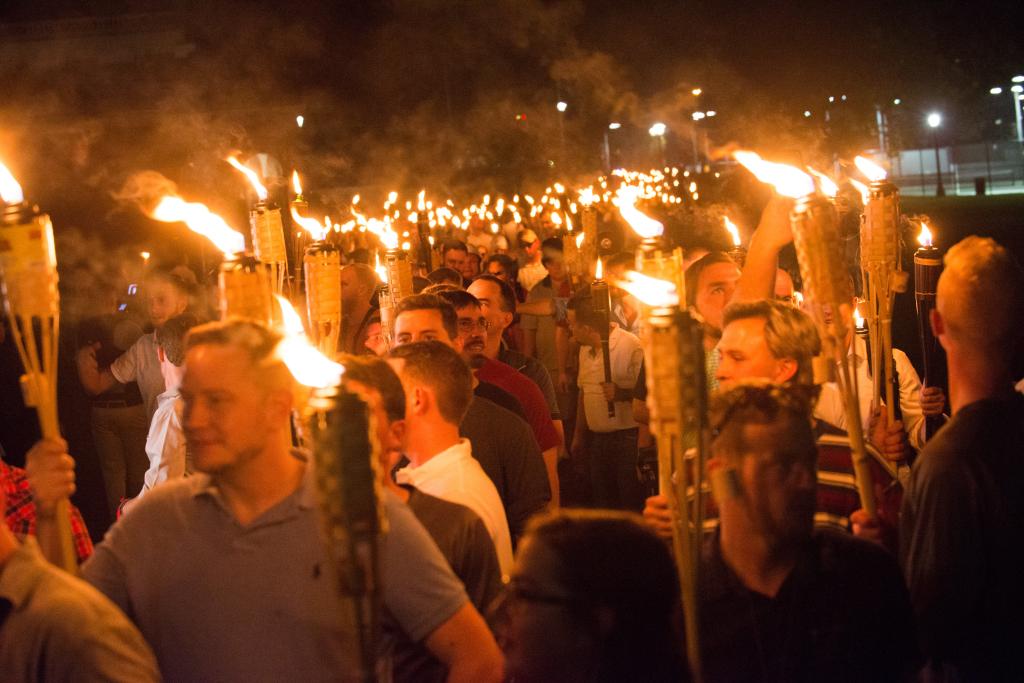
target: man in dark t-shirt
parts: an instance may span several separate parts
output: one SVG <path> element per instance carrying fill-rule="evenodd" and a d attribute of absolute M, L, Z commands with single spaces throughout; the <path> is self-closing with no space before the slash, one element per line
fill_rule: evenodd
<path fill-rule="evenodd" d="M 1024 272 L 1010 254 L 991 239 L 970 236 L 947 251 L 931 323 L 947 357 L 952 418 L 926 445 L 913 466 L 903 502 L 900 532 L 901 560 L 917 618 L 921 641 L 934 680 L 1014 680 L 1020 677 L 1019 646 L 1024 637 L 1021 615 L 1024 604 L 1024 582 L 1020 581 L 1024 557 L 1024 399 L 1012 391 L 1014 352 L 1020 348 L 1024 302 Z"/>

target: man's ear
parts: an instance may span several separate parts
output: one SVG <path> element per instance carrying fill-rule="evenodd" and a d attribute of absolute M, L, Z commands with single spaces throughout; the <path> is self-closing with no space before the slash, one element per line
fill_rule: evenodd
<path fill-rule="evenodd" d="M 930 312 L 929 317 L 929 322 L 933 333 L 943 347 L 946 348 L 947 332 L 945 322 L 942 316 L 938 310 L 933 308 Z"/>
<path fill-rule="evenodd" d="M 798 372 L 799 366 L 795 359 L 787 358 L 776 360 L 776 375 L 773 381 L 780 384 L 784 383 L 793 379 Z"/>
<path fill-rule="evenodd" d="M 409 410 L 412 415 L 422 415 L 428 412 L 432 403 L 432 397 L 426 388 L 421 385 L 413 387 L 410 393 Z"/>

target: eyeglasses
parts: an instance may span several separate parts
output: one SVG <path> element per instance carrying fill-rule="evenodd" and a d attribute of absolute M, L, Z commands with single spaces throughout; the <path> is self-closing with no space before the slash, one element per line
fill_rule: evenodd
<path fill-rule="evenodd" d="M 457 327 L 460 333 L 470 334 L 479 329 L 483 330 L 485 332 L 489 330 L 491 324 L 485 318 L 481 317 L 475 320 L 471 318 L 460 318 L 457 322 Z"/>

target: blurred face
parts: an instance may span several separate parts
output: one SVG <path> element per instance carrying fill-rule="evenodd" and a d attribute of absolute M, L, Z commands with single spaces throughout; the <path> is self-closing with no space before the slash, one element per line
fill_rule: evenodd
<path fill-rule="evenodd" d="M 610 296 L 617 299 L 627 295 L 627 292 L 615 286 L 611 283 L 624 279 L 627 268 L 624 264 L 612 267 L 606 268 L 604 278 L 609 284 L 609 290 Z"/>
<path fill-rule="evenodd" d="M 573 609 L 575 602 L 571 593 L 557 578 L 561 571 L 560 558 L 543 542 L 527 537 L 519 547 L 512 575 L 499 610 L 499 640 L 506 657 L 508 679 L 525 683 L 586 680 L 588 671 L 597 660 L 597 638 L 591 637 L 586 624 L 581 624 Z"/>
<path fill-rule="evenodd" d="M 366 333 L 366 339 L 364 343 L 364 347 L 378 357 L 383 356 L 389 352 L 388 346 L 383 334 L 382 326 L 380 322 L 372 322 L 367 326 Z"/>
<path fill-rule="evenodd" d="M 774 292 L 774 297 L 779 300 L 790 304 L 794 304 L 794 284 L 792 278 L 789 273 L 782 269 L 777 269 Z"/>
<path fill-rule="evenodd" d="M 460 272 L 464 279 L 469 280 L 480 274 L 480 268 L 481 260 L 479 254 L 475 254 L 467 256 L 464 268 Z"/>
<path fill-rule="evenodd" d="M 482 313 L 481 306 L 468 306 L 457 310 L 459 341 L 463 358 L 472 365 L 474 361 L 485 354 L 489 322 Z"/>
<path fill-rule="evenodd" d="M 589 326 L 577 321 L 575 310 L 568 310 L 567 315 L 572 340 L 584 346 L 595 347 L 600 345 L 600 337 L 598 332 Z"/>
<path fill-rule="evenodd" d="M 147 281 L 145 286 L 148 311 L 151 323 L 156 327 L 161 327 L 167 320 L 184 312 L 188 304 L 187 296 L 168 282 L 154 278 Z"/>
<path fill-rule="evenodd" d="M 545 264 L 545 267 L 551 277 L 555 280 L 561 280 L 565 278 L 566 273 L 564 261 L 559 258 L 549 259 Z"/>
<path fill-rule="evenodd" d="M 467 290 L 476 297 L 480 302 L 483 315 L 489 324 L 489 334 L 499 339 L 503 331 L 512 321 L 512 314 L 501 310 L 501 288 L 494 283 L 483 280 L 474 281 Z"/>
<path fill-rule="evenodd" d="M 359 279 L 356 274 L 355 269 L 350 267 L 343 267 L 340 274 L 341 290 L 341 300 L 344 308 L 357 305 L 362 303 L 368 298 L 364 292 Z"/>
<path fill-rule="evenodd" d="M 286 428 L 290 403 L 287 392 L 274 392 L 253 380 L 256 372 L 243 350 L 227 345 L 202 345 L 188 350 L 180 392 L 184 402 L 183 427 L 197 470 L 215 475 L 229 474 L 246 466 L 259 455 L 275 430 Z"/>
<path fill-rule="evenodd" d="M 468 256 L 467 252 L 456 249 L 449 249 L 444 255 L 444 266 L 455 270 L 464 275 L 467 267 Z"/>
<path fill-rule="evenodd" d="M 696 307 L 707 323 L 716 329 L 721 329 L 724 309 L 731 299 L 741 272 L 734 264 L 726 263 L 715 263 L 703 269 L 698 279 L 696 299 Z"/>
<path fill-rule="evenodd" d="M 765 340 L 765 320 L 761 318 L 746 318 L 733 321 L 726 326 L 717 347 L 720 359 L 716 376 L 719 381 L 721 390 L 727 389 L 738 381 L 748 379 L 767 379 L 780 383 L 789 380 L 795 372 L 796 363 L 788 359 L 781 360 L 774 357 Z"/>
<path fill-rule="evenodd" d="M 508 276 L 505 270 L 499 262 L 493 261 L 488 263 L 487 268 L 487 273 L 504 281 L 508 282 Z"/>
<path fill-rule="evenodd" d="M 812 469 L 802 464 L 791 464 L 777 453 L 778 444 L 783 443 L 785 436 L 777 425 L 749 424 L 744 426 L 744 450 L 736 467 L 740 496 L 719 502 L 722 512 L 722 524 L 730 524 L 730 517 L 751 531 L 778 544 L 792 544 L 808 537 L 812 533 L 814 512 L 816 507 L 816 475 Z"/>
<path fill-rule="evenodd" d="M 395 320 L 394 331 L 394 345 L 399 346 L 420 341 L 439 341 L 452 346 L 453 342 L 444 327 L 441 311 L 430 309 L 403 311 Z"/>

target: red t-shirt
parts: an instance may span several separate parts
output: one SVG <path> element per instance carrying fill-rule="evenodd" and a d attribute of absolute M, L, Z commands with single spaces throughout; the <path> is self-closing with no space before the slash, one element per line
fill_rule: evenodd
<path fill-rule="evenodd" d="M 542 392 L 534 382 L 505 363 L 492 359 L 487 359 L 483 366 L 477 370 L 476 376 L 479 380 L 491 383 L 511 394 L 520 402 L 527 420 L 542 451 L 561 445 L 561 440 L 550 417 L 550 412 Z"/>

